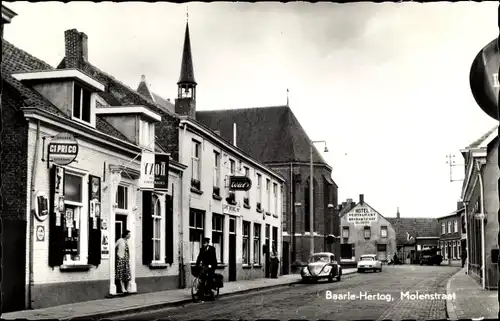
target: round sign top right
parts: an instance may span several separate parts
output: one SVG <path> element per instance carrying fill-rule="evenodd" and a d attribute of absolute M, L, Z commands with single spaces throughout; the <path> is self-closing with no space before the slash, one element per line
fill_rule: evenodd
<path fill-rule="evenodd" d="M 470 71 L 470 78 L 469 76 L 470 85 L 473 96 L 477 103 L 484 112 L 491 117 L 499 121 L 498 112 L 498 99 L 500 86 L 498 72 L 499 74 L 500 62 L 500 54 L 498 46 L 498 39 L 495 39 L 488 44 L 478 53 L 473 62 Z"/>

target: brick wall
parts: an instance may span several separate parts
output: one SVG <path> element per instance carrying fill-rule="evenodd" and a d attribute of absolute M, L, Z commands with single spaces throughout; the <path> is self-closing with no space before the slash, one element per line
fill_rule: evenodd
<path fill-rule="evenodd" d="M 27 180 L 27 170 L 28 166 L 27 149 L 28 125 L 21 111 L 17 109 L 21 106 L 18 98 L 9 90 L 4 90 L 2 97 L 3 108 L 1 110 L 2 116 L 1 149 L 1 177 L 2 181 L 1 186 L 1 207 L 0 212 L 3 219 L 27 220 L 27 192 L 29 188 L 29 183 Z"/>
<path fill-rule="evenodd" d="M 174 160 L 179 161 L 179 126 L 180 120 L 173 116 L 165 113 L 162 117 L 161 125 L 155 126 L 156 137 L 162 137 L 156 142 L 163 148 L 167 150 L 167 152 L 171 153 L 171 156 Z"/>

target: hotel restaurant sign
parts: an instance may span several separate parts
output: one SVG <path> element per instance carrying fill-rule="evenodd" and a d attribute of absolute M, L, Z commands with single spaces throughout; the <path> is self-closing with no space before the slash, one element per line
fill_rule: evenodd
<path fill-rule="evenodd" d="M 347 214 L 347 223 L 353 223 L 356 225 L 368 225 L 373 222 L 377 222 L 378 216 L 377 214 L 374 210 L 367 206 L 357 206 L 359 207 L 355 207 L 352 211 Z"/>

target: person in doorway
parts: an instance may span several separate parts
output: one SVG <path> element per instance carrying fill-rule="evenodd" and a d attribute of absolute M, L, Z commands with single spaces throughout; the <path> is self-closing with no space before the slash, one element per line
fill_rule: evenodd
<path fill-rule="evenodd" d="M 466 250 L 462 250 L 461 257 L 462 264 L 462 268 L 464 268 L 466 262 L 467 254 Z"/>
<path fill-rule="evenodd" d="M 130 260 L 128 241 L 130 237 L 130 231 L 126 229 L 123 233 L 121 238 L 117 240 L 115 245 L 116 251 L 116 278 L 119 282 L 121 287 L 122 293 L 128 293 L 127 288 L 128 283 L 131 279 Z"/>
<path fill-rule="evenodd" d="M 278 278 L 278 275 L 277 277 L 278 271 L 279 261 L 276 248 L 273 245 L 270 257 L 271 277 L 272 278 Z"/>
<path fill-rule="evenodd" d="M 196 262 L 196 266 L 199 267 L 201 266 L 205 272 L 206 282 L 204 282 L 202 282 L 202 288 L 201 290 L 203 294 L 206 290 L 203 286 L 206 283 L 208 289 L 213 289 L 213 283 L 215 276 L 215 270 L 217 267 L 217 259 L 215 247 L 210 245 L 210 238 L 203 238 L 203 245 L 201 249 Z"/>

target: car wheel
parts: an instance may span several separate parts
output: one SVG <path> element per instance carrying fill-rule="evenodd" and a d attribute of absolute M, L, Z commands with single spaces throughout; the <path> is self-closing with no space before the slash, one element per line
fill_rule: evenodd
<path fill-rule="evenodd" d="M 358 268 L 357 272 L 359 273 L 363 273 L 363 270 Z"/>
<path fill-rule="evenodd" d="M 340 273 L 336 276 L 336 280 L 338 281 L 341 281 L 341 272 L 338 272 Z"/>
<path fill-rule="evenodd" d="M 382 267 L 380 267 L 379 272 L 382 272 Z"/>
<path fill-rule="evenodd" d="M 333 276 L 333 272 L 330 272 L 330 273 L 328 277 L 328 282 L 333 282 L 334 277 Z"/>

